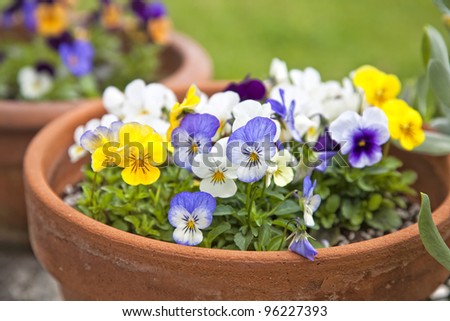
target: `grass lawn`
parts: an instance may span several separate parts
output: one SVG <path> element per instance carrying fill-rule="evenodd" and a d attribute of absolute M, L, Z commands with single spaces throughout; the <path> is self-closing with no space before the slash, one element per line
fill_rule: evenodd
<path fill-rule="evenodd" d="M 386 71 L 398 74 L 403 79 L 414 76 L 421 71 L 420 43 L 424 24 L 430 24 L 439 27 L 442 31 L 440 14 L 430 0 L 303 0 L 163 0 L 167 5 L 175 27 L 197 39 L 210 53 L 214 61 L 216 78 L 224 78 L 239 79 L 250 73 L 258 78 L 266 76 L 272 57 L 278 57 L 287 61 L 291 68 L 303 68 L 311 65 L 320 71 L 325 79 L 340 79 L 353 69 L 363 64 L 372 64 Z M 95 5 L 100 1 L 79 0 L 82 4 L 90 6 Z M 10 0 L 0 0 L 0 6 L 8 2 Z"/>

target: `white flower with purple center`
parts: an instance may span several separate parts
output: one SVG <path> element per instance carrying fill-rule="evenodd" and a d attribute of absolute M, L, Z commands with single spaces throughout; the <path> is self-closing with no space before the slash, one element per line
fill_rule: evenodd
<path fill-rule="evenodd" d="M 228 138 L 223 138 L 216 143 L 208 154 L 199 154 L 194 158 L 194 162 L 192 168 L 193 173 L 202 179 L 200 186 L 200 190 L 208 193 L 215 197 L 225 198 L 232 197 L 237 192 L 237 186 L 234 180 L 237 179 L 237 167 L 228 160 L 226 154 L 226 149 Z"/>
<path fill-rule="evenodd" d="M 345 155 L 349 153 L 348 160 L 352 167 L 358 168 L 362 168 L 366 166 L 371 166 L 379 162 L 382 158 L 382 145 L 388 141 L 390 137 L 387 118 L 385 114 L 381 109 L 374 107 L 370 107 L 364 111 L 362 116 L 355 112 L 351 111 L 344 112 L 336 120 L 331 123 L 329 128 L 332 138 L 341 145 L 341 153 Z"/>
<path fill-rule="evenodd" d="M 183 192 L 174 196 L 174 197 L 171 201 L 168 217 L 169 222 L 175 229 L 173 233 L 173 238 L 176 243 L 191 246 L 200 244 L 204 238 L 201 230 L 210 226 L 216 206 L 216 202 L 213 196 L 207 193 L 201 192 L 190 193 L 188 192 Z"/>
<path fill-rule="evenodd" d="M 194 158 L 197 154 L 208 153 L 212 146 L 212 140 L 220 126 L 219 120 L 215 117 L 209 114 L 187 114 L 183 119 L 180 124 L 172 133 L 172 144 L 174 148 L 174 162 L 179 166 L 191 170 Z"/>
<path fill-rule="evenodd" d="M 314 194 L 314 190 L 316 186 L 317 181 L 312 182 L 310 176 L 305 176 L 303 183 L 303 195 L 302 199 L 304 215 L 304 219 L 305 225 L 311 227 L 315 225 L 313 217 L 313 213 L 317 210 L 321 202 L 321 198 L 318 194 Z"/>
<path fill-rule="evenodd" d="M 228 141 L 227 150 L 227 156 L 230 161 L 238 167 L 237 172 L 238 179 L 247 183 L 251 183 L 260 180 L 266 173 L 270 161 L 276 153 L 277 149 L 275 142 L 276 141 L 277 127 L 273 120 L 263 117 L 256 117 L 248 122 L 245 126 L 240 128 L 233 132 Z"/>

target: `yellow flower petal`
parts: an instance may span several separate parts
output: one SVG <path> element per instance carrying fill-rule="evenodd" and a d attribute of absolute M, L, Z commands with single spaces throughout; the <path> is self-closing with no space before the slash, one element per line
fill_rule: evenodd
<path fill-rule="evenodd" d="M 124 181 L 128 184 L 134 186 L 141 185 L 139 184 L 145 185 L 149 185 L 157 181 L 160 176 L 160 171 L 158 168 L 151 166 L 147 166 L 147 168 L 142 167 L 136 168 L 129 166 L 122 170 L 121 176 Z"/>
<path fill-rule="evenodd" d="M 131 144 L 129 143 L 135 144 L 139 143 L 143 146 L 148 141 L 147 138 L 150 135 L 155 134 L 155 132 L 150 126 L 144 125 L 137 123 L 127 123 L 122 126 L 119 133 L 119 141 L 121 146 L 125 146 Z"/>
<path fill-rule="evenodd" d="M 367 65 L 361 67 L 356 70 L 353 79 L 354 85 L 363 89 L 368 103 L 374 106 L 381 107 L 386 102 L 397 97 L 401 89 L 401 84 L 397 76 L 385 73 L 372 66 Z"/>
<path fill-rule="evenodd" d="M 36 25 L 38 33 L 44 36 L 57 36 L 61 34 L 66 28 L 68 24 L 67 12 L 63 5 L 56 3 L 42 3 L 37 6 L 35 14 L 36 18 Z"/>
<path fill-rule="evenodd" d="M 101 147 L 95 150 L 92 155 L 91 162 L 91 166 L 94 172 L 99 172 L 107 167 L 118 166 L 121 160 L 120 155 L 117 151 L 117 146 L 109 146 L 106 144 Z"/>

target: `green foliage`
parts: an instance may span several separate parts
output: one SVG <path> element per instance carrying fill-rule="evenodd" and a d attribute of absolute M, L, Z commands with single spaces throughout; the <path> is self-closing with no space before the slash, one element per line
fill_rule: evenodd
<path fill-rule="evenodd" d="M 406 205 L 403 199 L 402 195 L 414 195 L 414 190 L 409 186 L 416 180 L 416 173 L 409 171 L 398 171 L 402 164 L 399 160 L 393 157 L 385 157 L 382 161 L 373 166 L 360 169 L 348 167 L 334 166 L 330 167 L 323 173 L 317 172 L 312 176 L 318 180 L 317 191 L 322 199 L 322 204 L 314 215 L 319 228 L 330 229 L 336 228 L 356 231 L 366 227 L 371 227 L 377 230 L 387 231 L 399 228 L 401 220 L 395 209 L 399 207 L 405 209 Z"/>
<path fill-rule="evenodd" d="M 157 66 L 157 55 L 161 49 L 158 45 L 148 42 L 131 42 L 124 33 L 116 32 L 110 32 L 99 26 L 93 26 L 90 30 L 90 40 L 95 50 L 94 71 L 86 76 L 79 78 L 72 75 L 63 64 L 58 53 L 47 45 L 44 39 L 35 36 L 32 41 L 1 40 L 0 51 L 4 56 L 4 60 L 0 64 L 0 98 L 13 99 L 21 98 L 17 78 L 18 71 L 27 66 L 33 67 L 37 62 L 44 61 L 49 63 L 57 69 L 53 85 L 50 92 L 38 99 L 43 100 L 63 100 L 96 97 L 100 96 L 104 89 L 108 86 L 113 85 L 119 88 L 123 88 L 134 79 L 142 79 L 148 82 L 155 80 L 155 70 Z"/>
<path fill-rule="evenodd" d="M 420 236 L 425 247 L 429 254 L 434 258 L 448 270 L 450 271 L 450 250 L 441 236 L 434 223 L 432 217 L 430 204 L 429 197 L 425 194 L 421 193 L 422 200 L 421 209 L 420 209 L 418 225 L 419 225 Z"/>

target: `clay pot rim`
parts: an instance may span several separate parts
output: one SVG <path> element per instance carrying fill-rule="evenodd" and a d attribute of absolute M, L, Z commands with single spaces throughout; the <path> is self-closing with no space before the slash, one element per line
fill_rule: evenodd
<path fill-rule="evenodd" d="M 4 115 L 0 120 L 0 128 L 18 130 L 24 129 L 31 130 L 39 129 L 62 112 L 70 110 L 74 106 L 96 100 L 99 98 L 89 99 L 82 99 L 55 101 L 41 101 L 11 100 L 0 100 L 0 115 Z M 162 79 L 159 82 L 169 86 L 180 86 L 189 82 L 193 74 L 197 74 L 199 79 L 211 79 L 213 68 L 211 58 L 204 48 L 197 42 L 186 34 L 173 31 L 170 36 L 169 41 L 166 47 L 174 50 L 180 57 L 180 64 L 175 71 Z M 21 122 L 23 117 L 29 118 L 30 122 Z"/>
<path fill-rule="evenodd" d="M 32 191 L 37 199 L 48 207 L 49 211 L 69 223 L 74 224 L 92 234 L 96 237 L 105 238 L 111 242 L 120 243 L 154 252 L 164 252 L 171 256 L 194 257 L 199 260 L 219 259 L 244 262 L 250 260 L 255 261 L 274 262 L 298 260 L 298 256 L 286 250 L 265 252 L 212 249 L 185 246 L 152 239 L 119 230 L 90 218 L 68 205 L 53 191 L 48 182 L 51 175 L 51 170 L 65 154 L 65 150 L 58 154 L 49 164 L 49 168 L 44 169 L 44 158 L 55 137 L 60 133 L 79 124 L 79 120 L 99 114 L 103 109 L 99 100 L 95 100 L 87 103 L 83 106 L 60 117 L 49 124 L 34 138 L 27 151 L 24 164 L 24 178 L 28 187 L 28 192 Z M 393 246 L 399 246 L 418 236 L 418 224 L 416 223 L 408 227 L 385 236 L 346 245 L 319 249 L 315 262 L 337 260 L 357 254 L 363 255 L 377 249 L 388 249 Z M 450 209 L 450 191 L 438 208 L 433 211 L 433 218 L 438 227 L 443 224 Z M 216 88 L 226 82 L 214 81 L 199 83 L 199 88 Z M 306 265 L 310 261 L 304 260 Z"/>

